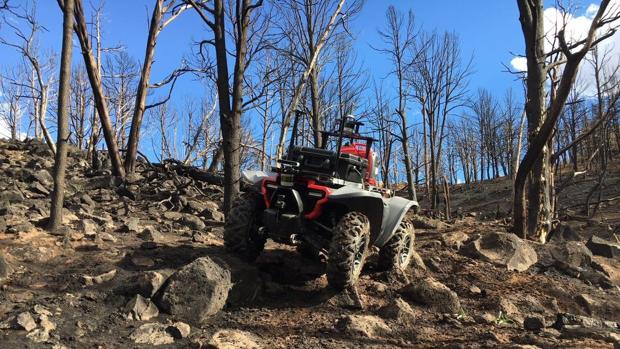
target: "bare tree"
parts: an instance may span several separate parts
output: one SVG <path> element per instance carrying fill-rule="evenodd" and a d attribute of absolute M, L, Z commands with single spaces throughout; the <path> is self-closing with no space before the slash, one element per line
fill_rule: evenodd
<path fill-rule="evenodd" d="M 31 8 L 23 13 L 12 12 L 14 16 L 26 24 L 27 30 L 21 29 L 18 25 L 8 20 L 7 24 L 13 31 L 18 40 L 17 44 L 10 42 L 0 36 L 0 43 L 13 48 L 20 52 L 28 63 L 32 73 L 31 75 L 30 84 L 26 85 L 23 81 L 13 81 L 12 83 L 21 86 L 30 90 L 30 97 L 33 101 L 34 111 L 35 136 L 39 138 L 39 127 L 52 153 L 55 153 L 55 146 L 50 134 L 46 126 L 45 121 L 50 93 L 50 84 L 53 82 L 45 76 L 45 72 L 54 65 L 51 58 L 46 62 L 40 52 L 38 45 L 38 35 L 40 31 L 44 29 L 38 22 L 36 18 L 36 6 L 33 4 Z"/>
<path fill-rule="evenodd" d="M 102 75 L 104 90 L 111 106 L 110 113 L 110 117 L 113 118 L 113 128 L 120 147 L 124 149 L 127 139 L 127 128 L 131 114 L 138 84 L 137 78 L 139 74 L 139 67 L 136 61 L 124 49 L 120 49 L 114 51 L 103 60 Z"/>
<path fill-rule="evenodd" d="M 413 66 L 407 72 L 406 78 L 412 86 L 412 94 L 423 110 L 423 120 L 425 124 L 429 156 L 427 177 L 429 182 L 429 194 L 431 201 L 431 208 L 435 209 L 439 201 L 437 186 L 441 177 L 441 167 L 444 141 L 446 137 L 446 128 L 448 116 L 466 103 L 467 82 L 468 77 L 471 72 L 471 60 L 463 62 L 458 35 L 447 32 L 441 35 L 434 33 L 418 35 L 416 44 L 411 46 L 410 50 L 414 50 L 413 59 Z"/>
<path fill-rule="evenodd" d="M 217 71 L 217 86 L 219 103 L 220 123 L 223 141 L 224 169 L 224 210 L 227 215 L 229 211 L 233 200 L 239 192 L 241 151 L 241 115 L 243 110 L 244 82 L 245 70 L 249 64 L 248 57 L 248 38 L 253 11 L 263 5 L 261 0 L 253 4 L 250 0 L 239 0 L 235 1 L 233 27 L 235 52 L 232 84 L 230 83 L 226 32 L 225 4 L 223 0 L 215 0 L 212 8 L 204 2 L 197 3 L 193 0 L 187 0 L 213 32 L 215 38 L 210 42 L 215 48 Z"/>
<path fill-rule="evenodd" d="M 146 106 L 146 99 L 149 87 L 149 83 L 152 65 L 154 60 L 155 50 L 157 39 L 162 30 L 190 6 L 183 3 L 179 4 L 174 0 L 155 0 L 155 4 L 151 18 L 145 52 L 140 79 L 137 90 L 134 110 L 128 142 L 127 152 L 125 158 L 125 171 L 129 173 L 133 172 L 138 149 L 141 125 Z"/>
<path fill-rule="evenodd" d="M 72 142 L 81 149 L 86 149 L 87 145 L 87 129 L 90 122 L 89 117 L 87 113 L 91 104 L 92 97 L 89 93 L 89 87 L 86 72 L 83 66 L 80 66 L 73 71 L 71 79 L 71 95 L 73 96 L 71 106 L 69 117 L 70 125 L 70 134 Z"/>
<path fill-rule="evenodd" d="M 12 140 L 20 139 L 21 119 L 25 109 L 24 100 L 25 94 L 23 85 L 13 83 L 13 82 L 25 80 L 24 74 L 20 67 L 13 67 L 9 73 L 5 74 L 6 78 L 0 78 L 0 91 L 2 91 L 1 102 L 5 107 L 0 109 L 0 122 L 7 126 Z"/>
<path fill-rule="evenodd" d="M 400 13 L 391 4 L 386 11 L 387 25 L 385 31 L 378 31 L 386 47 L 377 50 L 387 55 L 394 68 L 391 72 L 397 79 L 397 106 L 396 113 L 401 121 L 397 123 L 400 133 L 401 149 L 402 147 L 407 182 L 408 197 L 412 200 L 416 199 L 415 184 L 413 180 L 413 171 L 409 148 L 409 134 L 408 121 L 406 113 L 406 105 L 409 87 L 406 77 L 407 72 L 415 59 L 415 46 L 416 32 L 413 11 L 409 11 L 406 21 Z M 414 56 L 411 57 L 412 51 Z"/>
<path fill-rule="evenodd" d="M 313 71 L 318 61 L 319 56 L 329 37 L 336 24 L 338 17 L 343 15 L 341 11 L 346 0 L 339 0 L 338 4 L 336 7 L 323 31 L 318 37 L 319 38 L 314 49 L 309 57 L 308 62 L 303 73 L 295 86 L 292 98 L 288 108 L 285 113 L 282 121 L 276 154 L 276 158 L 281 158 L 284 153 L 284 147 L 285 139 L 293 113 L 297 110 L 304 87 Z"/>
<path fill-rule="evenodd" d="M 65 0 L 65 6 L 63 12 L 63 30 L 58 97 L 58 109 L 57 118 L 58 122 L 57 137 L 54 172 L 54 187 L 51 196 L 51 202 L 50 217 L 48 222 L 47 229 L 54 232 L 62 223 L 62 211 L 64 198 L 65 182 L 65 171 L 67 163 L 67 149 L 69 134 L 69 116 L 70 104 L 72 43 L 74 0 Z"/>
<path fill-rule="evenodd" d="M 591 24 L 585 39 L 574 42 L 568 42 L 562 27 L 556 35 L 560 47 L 545 53 L 546 32 L 544 26 L 544 4 L 542 0 L 517 0 L 520 13 L 520 20 L 525 43 L 525 54 L 527 61 L 527 94 L 526 113 L 528 120 L 528 147 L 525 155 L 519 166 L 515 180 L 515 193 L 513 215 L 514 232 L 524 237 L 529 236 L 545 243 L 550 230 L 554 212 L 552 208 L 553 182 L 550 153 L 551 146 L 550 141 L 557 122 L 577 74 L 580 63 L 592 47 L 615 33 L 620 14 L 617 9 L 610 8 L 610 0 L 603 0 Z M 557 75 L 556 84 L 547 108 L 546 89 L 548 75 L 552 69 Z M 531 178 L 527 196 L 529 209 L 526 213 L 526 198 L 525 187 L 528 176 Z M 559 54 L 563 57 L 549 64 L 549 57 Z M 554 69 L 563 64 L 561 74 Z M 612 26 L 602 32 L 598 30 L 605 26 Z"/>
<path fill-rule="evenodd" d="M 111 162 L 113 174 L 120 177 L 125 177 L 125 172 L 122 163 L 115 135 L 110 118 L 107 100 L 105 96 L 101 77 L 100 64 L 94 56 L 84 14 L 81 0 L 76 0 L 74 14 L 75 18 L 74 29 L 80 43 L 81 52 L 83 57 L 93 94 L 94 101 L 101 124 L 109 155 Z M 58 0 L 59 5 L 63 10 L 64 6 L 64 0 Z"/>

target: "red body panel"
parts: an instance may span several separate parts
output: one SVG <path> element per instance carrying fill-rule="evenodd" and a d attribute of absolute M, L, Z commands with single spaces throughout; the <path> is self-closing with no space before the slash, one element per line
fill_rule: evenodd
<path fill-rule="evenodd" d="M 376 179 L 372 177 L 373 161 L 373 152 L 371 148 L 368 152 L 368 156 L 367 157 L 367 148 L 366 144 L 362 143 L 354 143 L 351 145 L 344 146 L 341 148 L 341 152 L 358 156 L 367 160 L 368 162 L 368 170 L 364 180 L 370 185 L 376 186 L 377 184 Z"/>

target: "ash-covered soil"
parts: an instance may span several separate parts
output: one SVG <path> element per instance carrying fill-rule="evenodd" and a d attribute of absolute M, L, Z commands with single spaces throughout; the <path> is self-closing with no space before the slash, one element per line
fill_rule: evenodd
<path fill-rule="evenodd" d="M 462 217 L 447 223 L 416 217 L 418 258 L 405 274 L 378 271 L 371 255 L 357 288 L 339 294 L 327 288 L 323 261 L 302 258 L 294 248 L 270 243 L 254 265 L 248 265 L 223 251 L 222 237 L 221 188 L 182 175 L 174 162 L 161 167 L 141 163 L 138 173 L 123 184 L 109 176 L 109 170 L 92 171 L 81 151 L 70 152 L 64 229 L 52 235 L 42 228 L 48 212 L 53 160 L 45 145 L 35 141 L 13 143 L 0 140 L 0 348 L 150 348 L 156 345 L 162 348 L 435 348 L 439 347 L 576 348 L 617 348 L 620 316 L 620 257 L 617 242 L 619 201 L 609 201 L 601 209 L 602 219 L 565 222 L 548 245 L 525 242 L 507 233 L 508 221 L 496 207 L 506 199 L 505 183 L 477 187 L 474 194 L 455 192 L 455 207 L 461 206 Z M 568 219 L 587 185 L 576 182 L 565 190 L 574 196 L 561 198 Z M 618 190 L 620 177 L 617 170 L 609 176 L 607 190 Z M 221 285 L 227 292 L 222 300 L 214 295 Z"/>

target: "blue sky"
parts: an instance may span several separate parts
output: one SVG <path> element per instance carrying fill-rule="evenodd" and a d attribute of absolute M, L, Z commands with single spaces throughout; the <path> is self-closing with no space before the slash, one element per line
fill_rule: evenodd
<path fill-rule="evenodd" d="M 469 87 L 473 94 L 479 88 L 487 88 L 500 99 L 508 88 L 512 88 L 515 96 L 521 97 L 521 83 L 516 81 L 514 76 L 504 72 L 503 64 L 509 65 L 515 53 L 521 53 L 523 49 L 523 39 L 518 19 L 518 10 L 515 0 L 455 0 L 433 1 L 407 0 L 393 1 L 367 0 L 365 7 L 349 28 L 357 38 L 355 45 L 358 58 L 371 77 L 378 80 L 386 77 L 390 69 L 386 57 L 371 48 L 382 46 L 377 30 L 385 26 L 385 11 L 391 3 L 404 14 L 411 8 L 414 12 L 417 24 L 425 30 L 454 31 L 461 39 L 462 54 L 464 58 L 473 57 Z M 153 0 L 106 0 L 104 8 L 103 26 L 105 47 L 122 45 L 140 63 L 143 57 L 149 17 L 152 10 Z M 187 11 L 163 31 L 159 37 L 151 81 L 159 81 L 177 67 L 182 57 L 190 54 L 192 42 L 211 36 L 210 32 L 193 11 Z M 40 43 L 43 50 L 60 51 L 62 18 L 56 0 L 35 1 L 38 7 L 38 17 L 47 31 L 41 35 Z M 187 99 L 199 100 L 206 92 L 201 83 L 184 76 L 178 83 L 173 95 L 173 103 L 179 107 Z M 0 70 L 17 63 L 20 58 L 14 49 L 0 45 Z M 384 89 L 389 93 L 394 85 L 392 78 L 388 77 L 384 84 Z M 412 109 L 409 113 L 414 122 L 419 122 L 419 113 Z M 74 50 L 74 62 L 81 60 L 77 45 Z M 19 5 L 27 4 L 27 0 L 12 0 Z M 84 1 L 88 14 L 91 1 Z M 582 13 L 591 1 L 584 1 Z M 1 35 L 7 35 L 5 26 Z M 546 2 L 549 7 L 554 2 Z M 91 0 L 96 4 L 99 0 Z"/>
<path fill-rule="evenodd" d="M 502 71 L 502 62 L 508 64 L 512 57 L 510 52 L 521 52 L 523 44 L 518 21 L 518 14 L 515 1 L 415 1 L 411 0 L 391 1 L 368 0 L 362 12 L 352 25 L 352 31 L 357 37 L 356 47 L 359 59 L 363 61 L 370 74 L 378 79 L 385 77 L 388 71 L 385 58 L 369 46 L 381 47 L 381 43 L 376 30 L 384 26 L 386 9 L 391 3 L 403 12 L 413 8 L 417 23 L 427 30 L 454 31 L 461 37 L 464 56 L 474 55 L 474 73 L 471 79 L 471 88 L 486 87 L 499 92 L 514 84 L 513 78 Z M 131 56 L 142 61 L 149 16 L 153 1 L 145 0 L 122 1 L 118 0 L 107 0 L 104 9 L 104 45 L 109 46 L 123 45 Z M 159 38 L 152 80 L 157 82 L 177 66 L 180 59 L 189 53 L 191 43 L 208 35 L 208 31 L 194 13 L 188 11 L 163 31 Z M 61 13 L 55 0 L 38 1 L 38 11 L 41 24 L 49 30 L 41 36 L 41 47 L 60 51 Z M 178 86 L 174 97 L 199 93 L 191 79 L 185 79 Z M 19 57 L 11 48 L 0 46 L 1 66 L 14 64 Z M 25 0 L 17 0 L 16 4 L 25 3 Z M 81 59 L 76 53 L 75 59 Z"/>

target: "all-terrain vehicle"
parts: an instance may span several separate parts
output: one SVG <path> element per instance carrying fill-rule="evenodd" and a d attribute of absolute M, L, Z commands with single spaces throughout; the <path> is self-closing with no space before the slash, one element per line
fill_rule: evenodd
<path fill-rule="evenodd" d="M 306 255 L 323 256 L 327 258 L 327 275 L 330 286 L 341 289 L 354 285 L 359 277 L 371 244 L 380 247 L 379 264 L 384 269 L 405 269 L 411 260 L 414 247 L 414 235 L 413 226 L 403 218 L 409 210 L 418 211 L 418 202 L 393 195 L 389 190 L 380 188 L 377 184 L 378 165 L 376 156 L 372 150 L 373 138 L 359 134 L 362 123 L 349 116 L 338 122 L 336 131 L 322 131 L 322 143 L 319 148 L 303 147 L 296 144 L 299 113 L 296 113 L 287 154 L 277 161 L 279 165 L 272 172 L 254 171 L 243 171 L 243 178 L 251 187 L 235 200 L 225 225 L 224 238 L 226 248 L 251 262 L 259 256 L 268 238 L 277 242 L 298 246 L 298 250 Z"/>

